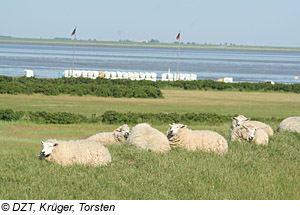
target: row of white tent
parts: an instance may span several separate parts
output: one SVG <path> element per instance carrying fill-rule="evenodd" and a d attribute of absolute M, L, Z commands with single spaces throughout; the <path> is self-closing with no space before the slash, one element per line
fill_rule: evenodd
<path fill-rule="evenodd" d="M 195 74 L 190 74 L 178 73 L 180 74 L 174 73 L 163 73 L 162 76 L 162 81 L 174 81 L 179 80 L 188 81 L 197 80 L 197 75 Z"/>
<path fill-rule="evenodd" d="M 108 79 L 121 79 L 142 80 L 147 80 L 156 81 L 157 79 L 157 74 L 153 72 L 125 72 L 115 71 L 117 72 L 111 71 L 101 71 L 81 70 L 65 70 L 62 75 L 62 77 L 82 77 L 95 79 L 98 77 L 100 77 Z M 166 81 L 187 80 L 197 80 L 197 75 L 195 74 L 188 74 L 178 73 L 180 74 L 172 73 L 163 73 L 162 76 L 162 81 Z"/>
<path fill-rule="evenodd" d="M 153 72 L 134 72 L 106 71 L 95 71 L 77 70 L 65 70 L 63 74 L 63 77 L 82 77 L 95 79 L 98 77 L 100 77 L 108 79 L 122 79 L 141 80 L 147 80 L 156 81 L 157 79 L 157 74 Z"/>

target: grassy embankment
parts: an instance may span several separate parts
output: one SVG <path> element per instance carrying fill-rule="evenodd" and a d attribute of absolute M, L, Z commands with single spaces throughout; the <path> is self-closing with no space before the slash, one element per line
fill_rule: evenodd
<path fill-rule="evenodd" d="M 231 46 L 210 44 L 204 45 L 206 44 L 180 44 L 180 48 L 197 49 L 216 49 L 239 50 L 244 50 L 277 51 L 300 51 L 300 47 L 283 47 L 261 46 L 249 46 L 239 45 Z M 179 44 L 173 43 L 148 43 L 130 42 L 108 41 L 81 40 L 77 40 L 76 45 L 99 46 L 110 46 L 133 47 L 139 47 L 162 48 L 177 48 Z M 52 39 L 48 39 L 26 38 L 9 38 L 1 37 L 0 42 L 9 43 L 26 43 L 41 44 L 64 45 L 73 45 L 74 41 L 70 40 Z"/>
<path fill-rule="evenodd" d="M 248 143 L 229 143 L 229 151 L 224 157 L 212 154 L 199 152 L 191 152 L 181 149 L 175 149 L 167 154 L 159 154 L 144 151 L 122 145 L 108 146 L 113 158 L 112 163 L 104 167 L 96 167 L 76 166 L 66 167 L 39 161 L 37 156 L 41 148 L 40 141 L 50 138 L 65 139 L 81 139 L 102 131 L 111 131 L 117 126 L 109 125 L 90 124 L 70 125 L 47 125 L 24 122 L 0 122 L 0 199 L 7 199 L 300 199 L 300 192 L 298 188 L 300 184 L 300 135 L 293 133 L 276 133 L 270 139 L 269 146 L 264 147 Z M 142 112 L 215 112 L 219 114 L 243 114 L 247 116 L 286 117 L 300 114 L 300 95 L 287 93 L 250 93 L 228 92 L 163 90 L 165 99 L 118 99 L 93 97 L 25 95 L 0 95 L 0 108 L 10 108 L 15 110 L 48 111 L 58 112 L 63 111 L 85 114 L 102 113 L 107 110 Z M 191 129 L 210 129 L 218 132 L 228 139 L 230 122 L 219 125 L 192 125 Z M 167 131 L 168 125 L 152 125 L 163 132 Z M 277 128 L 279 124 L 272 124 L 273 129 Z"/>

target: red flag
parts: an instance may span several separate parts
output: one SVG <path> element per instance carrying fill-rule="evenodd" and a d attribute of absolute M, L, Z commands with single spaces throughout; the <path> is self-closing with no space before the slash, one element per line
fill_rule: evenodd
<path fill-rule="evenodd" d="M 178 35 L 176 37 L 177 40 L 181 39 L 180 38 L 180 33 L 178 33 Z"/>

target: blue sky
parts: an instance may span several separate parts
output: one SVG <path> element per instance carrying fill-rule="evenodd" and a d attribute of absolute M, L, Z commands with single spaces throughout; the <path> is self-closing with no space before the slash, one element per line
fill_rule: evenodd
<path fill-rule="evenodd" d="M 19 37 L 39 38 L 69 37 L 73 29 L 77 25 L 77 39 L 93 39 L 109 41 L 114 41 L 130 39 L 134 41 L 150 39 L 157 39 L 162 42 L 174 42 L 177 34 L 180 29 L 182 42 L 213 43 L 211 44 L 229 43 L 248 45 L 291 46 L 300 47 L 300 0 L 294 0 L 202 0 L 154 0 L 148 1 L 136 0 L 12 0 L 0 0 L 0 35 Z"/>

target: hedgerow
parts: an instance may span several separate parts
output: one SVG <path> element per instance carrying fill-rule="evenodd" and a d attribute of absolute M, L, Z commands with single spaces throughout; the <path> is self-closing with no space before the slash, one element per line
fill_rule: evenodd
<path fill-rule="evenodd" d="M 210 124 L 219 124 L 232 121 L 231 115 L 221 115 L 214 113 L 185 113 L 181 114 L 177 113 L 134 113 L 132 112 L 124 113 L 113 111 L 107 111 L 101 117 L 102 119 L 102 123 L 107 124 L 125 124 L 123 123 L 132 124 L 143 123 L 143 122 L 156 124 L 165 123 L 171 123 L 175 122 L 176 123 L 195 124 L 199 123 Z M 251 120 L 257 120 L 267 122 L 280 122 L 284 119 L 280 118 L 263 118 L 255 117 Z"/>
<path fill-rule="evenodd" d="M 95 79 L 81 78 L 63 78 L 59 79 L 37 78 L 15 77 L 0 76 L 0 94 L 31 94 L 38 93 L 48 95 L 54 95 L 65 94 L 76 95 L 80 96 L 89 95 L 105 97 L 113 97 L 120 98 L 124 97 L 129 98 L 161 98 L 163 97 L 162 93 L 158 87 L 147 82 L 151 81 L 142 81 L 120 80 L 111 80 L 100 78 Z"/>
<path fill-rule="evenodd" d="M 267 92 L 265 91 L 287 92 L 300 93 L 300 84 L 287 84 L 277 83 L 273 85 L 272 84 L 264 83 L 229 83 L 219 82 L 211 80 L 197 80 L 195 81 L 161 81 L 157 82 L 154 86 L 161 88 L 172 87 L 179 88 L 187 90 L 207 90 L 230 91 L 244 91 L 248 92 L 255 91 L 262 91 Z"/>
<path fill-rule="evenodd" d="M 90 95 L 103 97 L 130 98 L 164 98 L 160 89 L 169 88 L 178 88 L 186 90 L 207 90 L 230 91 L 241 91 L 245 92 L 258 91 L 264 91 L 287 92 L 300 93 L 300 84 L 280 84 L 280 83 L 272 85 L 267 83 L 226 83 L 209 80 L 183 81 L 156 81 L 156 82 L 144 80 L 139 81 L 124 79 L 118 79 L 114 80 L 99 78 L 95 79 L 83 78 L 62 78 L 58 79 L 38 78 L 14 77 L 0 76 L 0 94 L 30 94 L 39 93 L 47 95 L 53 95 L 66 94 L 82 96 L 86 95 Z"/>
<path fill-rule="evenodd" d="M 200 123 L 205 124 L 219 124 L 231 121 L 231 116 L 227 115 L 221 115 L 214 113 L 185 113 L 181 114 L 177 113 L 134 113 L 132 112 L 124 113 L 113 111 L 108 111 L 101 115 L 93 114 L 89 117 L 79 114 L 63 112 L 51 113 L 43 111 L 36 112 L 26 111 L 14 111 L 10 109 L 0 109 L 0 120 L 9 121 L 13 121 L 22 120 L 31 121 L 36 123 L 49 124 L 70 124 L 91 123 L 114 124 L 128 124 L 149 123 L 154 124 L 167 123 L 165 124 L 176 122 L 174 123 L 196 124 Z M 253 118 L 253 120 L 257 120 L 267 122 L 280 122 L 284 119 L 272 118 Z"/>

